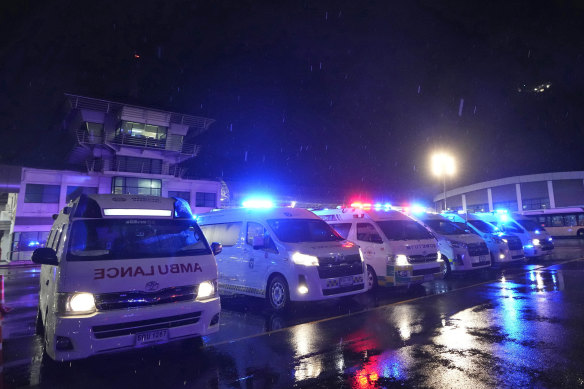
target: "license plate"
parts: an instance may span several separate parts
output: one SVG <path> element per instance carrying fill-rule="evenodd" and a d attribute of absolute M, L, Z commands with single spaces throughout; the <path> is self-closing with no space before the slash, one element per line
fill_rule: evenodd
<path fill-rule="evenodd" d="M 434 279 L 434 275 L 432 274 L 427 274 L 425 275 L 424 276 L 424 281 L 433 281 Z"/>
<path fill-rule="evenodd" d="M 486 255 L 482 255 L 480 256 L 479 257 L 479 262 L 487 262 L 488 260 L 488 256 Z"/>
<path fill-rule="evenodd" d="M 162 329 L 160 330 L 156 330 L 139 333 L 136 334 L 136 344 L 137 346 L 165 341 L 168 339 L 168 329 Z"/>
<path fill-rule="evenodd" d="M 353 277 L 341 277 L 339 280 L 339 285 L 342 286 L 349 286 L 353 284 Z"/>

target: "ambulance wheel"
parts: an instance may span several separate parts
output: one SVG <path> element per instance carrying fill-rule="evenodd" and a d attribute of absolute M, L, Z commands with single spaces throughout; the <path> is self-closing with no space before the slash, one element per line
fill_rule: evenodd
<path fill-rule="evenodd" d="M 275 311 L 281 311 L 285 309 L 289 303 L 290 299 L 289 290 L 288 285 L 286 281 L 281 275 L 276 275 L 270 280 L 267 292 L 267 298 L 271 309 Z"/>
<path fill-rule="evenodd" d="M 372 291 L 377 289 L 378 285 L 378 282 L 376 274 L 374 270 L 371 266 L 367 265 L 367 288 Z"/>
<path fill-rule="evenodd" d="M 446 257 L 444 257 L 444 261 L 445 267 L 444 265 L 443 272 L 444 278 L 448 278 L 450 276 L 451 272 L 451 267 L 449 259 Z"/>
<path fill-rule="evenodd" d="M 37 311 L 36 321 L 35 326 L 35 334 L 40 335 L 44 335 L 44 325 L 43 325 L 41 312 L 39 307 Z"/>

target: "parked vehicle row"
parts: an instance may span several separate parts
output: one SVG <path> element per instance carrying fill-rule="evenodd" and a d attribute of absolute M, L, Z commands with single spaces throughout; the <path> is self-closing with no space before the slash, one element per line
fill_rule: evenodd
<path fill-rule="evenodd" d="M 524 255 L 537 256 L 550 253 L 554 245 L 544 229 L 525 217 L 513 219 L 507 214 L 462 214 L 409 213 L 388 207 L 370 207 L 357 203 L 347 207 L 314 211 L 289 207 L 259 207 L 218 210 L 194 217 L 187 202 L 179 198 L 131 195 L 83 195 L 70 203 L 56 216 L 45 247 L 35 250 L 32 260 L 41 265 L 39 304 L 37 319 L 37 333 L 42 334 L 47 355 L 53 359 L 61 361 L 188 338 L 198 338 L 219 330 L 220 294 L 243 294 L 266 299 L 271 310 L 282 311 L 293 301 L 312 301 L 351 296 L 379 287 L 391 287 L 416 284 L 443 278 L 453 272 L 466 272 L 522 259 Z"/>

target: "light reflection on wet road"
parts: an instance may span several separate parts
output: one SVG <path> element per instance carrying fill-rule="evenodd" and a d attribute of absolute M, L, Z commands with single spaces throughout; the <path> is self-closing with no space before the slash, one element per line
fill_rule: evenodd
<path fill-rule="evenodd" d="M 31 269 L 12 270 L 6 277 L 6 302 L 15 309 L 3 320 L 4 386 L 77 387 L 179 387 L 202 388 L 338 387 L 359 388 L 382 387 L 584 387 L 584 260 L 565 261 L 584 256 L 584 245 L 578 241 L 566 241 L 554 260 L 513 266 L 427 284 L 422 287 L 364 295 L 341 301 L 298 305 L 285 315 L 269 314 L 259 300 L 237 297 L 224 299 L 220 332 L 206 338 L 204 348 L 196 351 L 192 343 L 179 343 L 103 356 L 60 366 L 43 362 L 39 338 L 33 335 L 37 298 L 37 274 Z"/>

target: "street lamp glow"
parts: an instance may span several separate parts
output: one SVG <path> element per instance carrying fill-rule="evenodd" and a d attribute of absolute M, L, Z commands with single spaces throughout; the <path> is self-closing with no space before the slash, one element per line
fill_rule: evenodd
<path fill-rule="evenodd" d="M 453 157 L 447 154 L 443 153 L 438 153 L 433 155 L 431 160 L 432 166 L 432 170 L 433 174 L 439 177 L 446 175 L 452 176 L 455 172 L 455 162 Z"/>
<path fill-rule="evenodd" d="M 443 184 L 444 208 L 444 212 L 447 210 L 446 197 L 446 176 L 451 176 L 455 174 L 455 161 L 453 157 L 445 153 L 442 152 L 432 155 L 431 160 L 431 168 L 434 175 L 443 179 Z"/>

